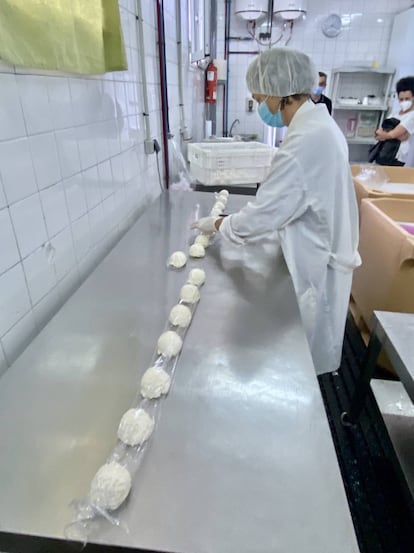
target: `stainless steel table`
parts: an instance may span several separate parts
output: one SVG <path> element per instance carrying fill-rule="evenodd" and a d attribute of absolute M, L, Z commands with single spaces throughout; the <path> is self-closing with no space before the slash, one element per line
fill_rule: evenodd
<path fill-rule="evenodd" d="M 374 311 L 372 319 L 372 332 L 364 360 L 361 374 L 355 386 L 355 391 L 350 404 L 349 411 L 342 414 L 344 424 L 353 424 L 360 416 L 370 385 L 370 381 L 374 374 L 377 359 L 382 347 L 386 351 L 395 370 L 406 390 L 412 402 L 414 403 L 414 314 L 379 311 Z"/>
<path fill-rule="evenodd" d="M 377 311 L 374 314 L 376 322 L 376 328 L 375 333 L 381 342 L 387 353 L 393 366 L 412 401 L 414 404 L 414 314 Z"/>
<path fill-rule="evenodd" d="M 13 533 L 13 548 L 19 552 L 19 540 L 31 535 L 34 546 L 39 538 L 63 539 L 64 527 L 72 517 L 69 502 L 86 494 L 92 477 L 114 445 L 118 420 L 134 398 L 139 378 L 148 365 L 156 342 L 190 268 L 198 265 L 206 270 L 207 282 L 177 365 L 173 388 L 163 404 L 160 421 L 121 516 L 130 529 L 130 534 L 108 525 L 91 542 L 138 550 L 197 553 L 356 553 L 358 548 L 322 400 L 301 323 L 290 277 L 281 259 L 275 266 L 274 280 L 266 291 L 250 285 L 237 266 L 224 272 L 218 243 L 210 247 L 206 259 L 190 262 L 183 271 L 166 270 L 166 259 L 173 250 L 186 249 L 193 237 L 188 227 L 197 214 L 206 215 L 211 208 L 214 196 L 204 193 L 176 193 L 164 195 L 146 212 L 0 380 L 0 551 Z M 228 208 L 230 212 L 245 204 L 246 197 L 230 197 Z M 50 542 L 45 549 L 63 551 L 64 542 Z"/>

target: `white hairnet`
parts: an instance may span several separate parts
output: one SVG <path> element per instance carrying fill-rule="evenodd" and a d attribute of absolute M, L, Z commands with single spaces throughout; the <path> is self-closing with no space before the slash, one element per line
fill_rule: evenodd
<path fill-rule="evenodd" d="M 249 65 L 246 76 L 247 85 L 251 93 L 262 94 L 273 96 L 284 97 L 295 94 L 307 93 L 311 93 L 318 81 L 318 75 L 315 67 L 313 63 L 307 55 L 299 51 L 287 48 L 273 48 L 262 53 Z"/>

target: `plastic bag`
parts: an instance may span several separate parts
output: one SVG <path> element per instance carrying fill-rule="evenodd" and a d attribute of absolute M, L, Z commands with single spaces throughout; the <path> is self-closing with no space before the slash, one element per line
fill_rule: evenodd
<path fill-rule="evenodd" d="M 193 191 L 191 186 L 192 180 L 188 168 L 180 149 L 179 144 L 172 138 L 168 139 L 169 148 L 170 182 L 170 190 L 176 190 Z"/>
<path fill-rule="evenodd" d="M 369 164 L 370 165 L 362 165 L 359 173 L 355 177 L 365 185 L 371 188 L 379 188 L 383 185 L 387 183 L 389 179 L 385 171 L 381 167 L 381 166 Z"/>
<path fill-rule="evenodd" d="M 243 245 L 236 245 L 232 243 L 224 241 L 221 242 L 219 252 L 221 263 L 226 272 L 233 270 L 238 270 L 245 280 L 252 288 L 259 292 L 265 292 L 270 286 L 274 286 L 274 277 L 273 277 L 275 265 L 277 266 L 279 258 L 283 256 L 278 233 L 276 232 L 268 239 L 263 239 L 257 242 L 247 243 Z"/>

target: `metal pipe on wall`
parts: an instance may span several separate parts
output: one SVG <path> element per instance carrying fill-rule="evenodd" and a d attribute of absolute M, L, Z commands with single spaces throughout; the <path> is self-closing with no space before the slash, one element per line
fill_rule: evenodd
<path fill-rule="evenodd" d="M 234 55 L 238 55 L 242 54 L 246 55 L 259 55 L 260 53 L 260 51 L 230 51 L 227 53 Z"/>
<path fill-rule="evenodd" d="M 181 135 L 184 140 L 189 140 L 192 138 L 192 134 L 186 123 L 185 113 L 184 96 L 183 90 L 182 59 L 182 23 L 181 0 L 176 0 L 175 3 L 176 25 L 177 52 L 178 74 L 178 90 L 179 100 L 180 122 L 180 131 Z"/>
<path fill-rule="evenodd" d="M 223 114 L 223 135 L 228 137 L 228 108 L 229 86 L 229 70 L 230 58 L 229 45 L 230 29 L 231 7 L 231 0 L 226 0 L 225 9 L 225 40 L 224 57 L 227 61 L 226 68 L 226 82 L 224 91 Z"/>
<path fill-rule="evenodd" d="M 136 0 L 136 7 L 137 13 L 136 18 L 138 30 L 137 37 L 138 35 L 138 48 L 140 60 L 140 67 L 142 79 L 143 107 L 143 112 L 145 132 L 145 140 L 148 144 L 152 141 L 150 123 L 148 101 L 147 81 L 145 61 L 144 29 L 143 24 L 142 7 L 141 0 Z"/>
<path fill-rule="evenodd" d="M 210 59 L 212 60 L 216 59 L 217 53 L 217 0 L 210 0 L 210 9 L 209 13 L 210 21 L 210 34 L 209 38 L 210 44 Z M 212 121 L 212 134 L 215 135 L 216 133 L 216 104 L 209 104 L 205 103 L 205 121 Z"/>
<path fill-rule="evenodd" d="M 166 188 L 169 189 L 169 163 L 168 140 L 170 138 L 169 115 L 167 85 L 166 65 L 165 42 L 164 11 L 164 4 L 163 0 L 157 0 L 157 19 L 158 41 L 159 64 L 160 74 L 161 101 L 163 140 L 164 167 L 166 180 Z"/>
<path fill-rule="evenodd" d="M 212 59 L 216 59 L 217 55 L 217 0 L 210 0 L 210 52 Z"/>

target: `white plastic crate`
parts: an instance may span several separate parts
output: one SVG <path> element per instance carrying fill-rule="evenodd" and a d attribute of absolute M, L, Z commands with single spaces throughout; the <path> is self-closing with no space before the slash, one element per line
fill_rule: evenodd
<path fill-rule="evenodd" d="M 273 157 L 278 149 L 256 142 L 234 142 L 230 143 L 188 143 L 188 159 L 190 163 L 190 170 L 193 177 L 203 184 L 246 184 L 263 182 L 269 171 Z"/>

